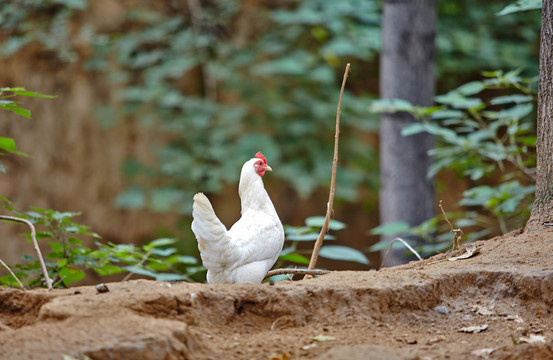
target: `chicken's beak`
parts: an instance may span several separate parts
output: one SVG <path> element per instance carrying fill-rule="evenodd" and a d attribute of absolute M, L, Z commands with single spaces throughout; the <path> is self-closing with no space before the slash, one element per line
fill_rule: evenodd
<path fill-rule="evenodd" d="M 271 167 L 267 165 L 265 168 L 266 171 L 272 171 L 272 168 Z"/>

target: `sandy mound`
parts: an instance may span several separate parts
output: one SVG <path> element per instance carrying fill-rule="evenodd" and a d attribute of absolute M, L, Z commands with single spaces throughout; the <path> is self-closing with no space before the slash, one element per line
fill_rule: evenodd
<path fill-rule="evenodd" d="M 109 292 L 99 294 L 94 286 L 48 291 L 43 289 L 28 291 L 0 288 L 0 358 L 5 359 L 61 359 L 64 354 L 81 360 L 85 355 L 93 359 L 287 359 L 316 358 L 325 359 L 553 359 L 553 263 L 553 232 L 506 236 L 476 243 L 481 253 L 468 259 L 447 262 L 444 255 L 394 268 L 367 272 L 335 272 L 313 280 L 255 285 L 216 285 L 182 283 L 174 284 L 143 280 L 107 284 Z M 466 245 L 456 255 L 464 253 Z"/>

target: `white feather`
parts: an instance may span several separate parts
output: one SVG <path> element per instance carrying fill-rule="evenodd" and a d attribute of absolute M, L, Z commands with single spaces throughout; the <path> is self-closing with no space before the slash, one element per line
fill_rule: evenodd
<path fill-rule="evenodd" d="M 201 193 L 194 195 L 192 230 L 197 238 L 203 264 L 208 270 L 207 279 L 209 283 L 260 283 L 266 274 L 275 263 L 282 249 L 284 241 L 284 233 L 282 225 L 274 206 L 263 185 L 262 178 L 256 172 L 253 164 L 260 159 L 254 158 L 245 163 L 242 168 L 239 186 L 239 195 L 241 199 L 241 217 L 228 231 L 217 217 L 207 197 Z"/>

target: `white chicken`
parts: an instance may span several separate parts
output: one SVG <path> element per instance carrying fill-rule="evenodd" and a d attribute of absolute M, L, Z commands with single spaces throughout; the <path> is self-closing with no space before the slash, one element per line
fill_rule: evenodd
<path fill-rule="evenodd" d="M 194 197 L 192 230 L 196 237 L 203 264 L 208 269 L 207 276 L 208 283 L 261 283 L 267 273 L 276 261 L 282 249 L 284 241 L 284 229 L 272 202 L 264 187 L 262 179 L 266 171 L 272 171 L 263 155 L 259 151 L 255 157 L 247 161 L 242 167 L 239 184 L 239 194 L 241 201 L 241 218 L 228 230 L 217 217 L 207 197 L 202 193 L 197 193 Z"/>

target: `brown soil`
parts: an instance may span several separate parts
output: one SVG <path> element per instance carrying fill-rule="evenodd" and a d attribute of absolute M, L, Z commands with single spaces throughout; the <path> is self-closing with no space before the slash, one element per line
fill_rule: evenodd
<path fill-rule="evenodd" d="M 43 289 L 28 291 L 0 288 L 0 359 L 62 359 L 63 354 L 82 360 L 85 356 L 94 359 L 400 359 L 553 359 L 553 263 L 553 232 L 538 232 L 520 235 L 514 234 L 476 243 L 480 250 L 478 255 L 464 260 L 446 261 L 446 254 L 397 267 L 367 272 L 335 272 L 316 279 L 260 285 L 215 285 L 182 283 L 174 284 L 142 280 L 107 284 L 109 292 L 99 294 L 94 286 L 48 291 Z M 477 333 L 460 332 L 462 328 L 486 325 L 486 329 Z M 545 343 L 527 343 L 532 339 L 544 339 Z M 466 245 L 458 253 L 447 256 L 459 255 L 465 251 Z"/>

